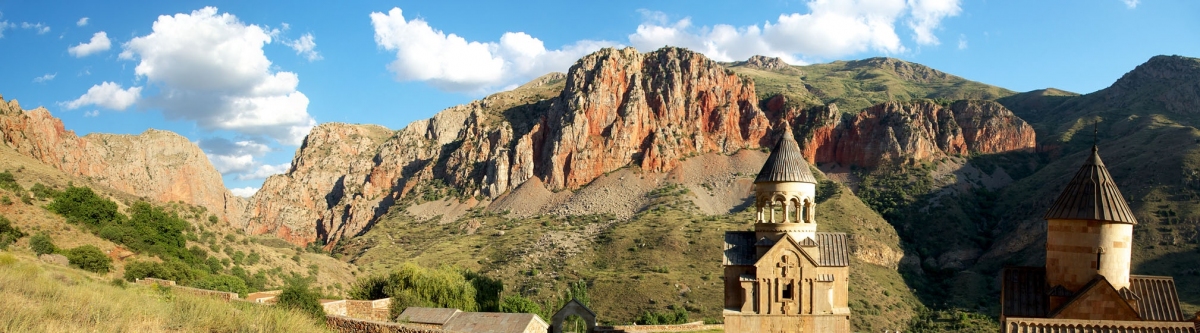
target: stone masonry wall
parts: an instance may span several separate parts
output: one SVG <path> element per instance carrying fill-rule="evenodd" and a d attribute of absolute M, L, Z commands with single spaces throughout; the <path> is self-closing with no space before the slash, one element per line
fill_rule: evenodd
<path fill-rule="evenodd" d="M 332 315 L 326 315 L 326 321 L 327 327 L 334 332 L 345 333 L 451 333 L 453 332 L 437 329 L 414 327 L 403 324 L 361 319 Z"/>

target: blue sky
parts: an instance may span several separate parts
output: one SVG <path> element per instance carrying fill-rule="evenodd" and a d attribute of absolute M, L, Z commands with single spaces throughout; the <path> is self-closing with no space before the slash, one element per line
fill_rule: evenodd
<path fill-rule="evenodd" d="M 0 94 L 28 109 L 43 105 L 79 135 L 95 132 L 138 134 L 150 128 L 172 130 L 198 143 L 224 176 L 226 186 L 243 195 L 254 192 L 268 174 L 284 172 L 305 132 L 315 124 L 330 122 L 369 123 L 396 129 L 445 109 L 511 87 L 551 71 L 565 71 L 578 57 L 604 46 L 634 46 L 645 52 L 664 45 L 685 46 L 721 61 L 742 60 L 753 54 L 775 55 L 795 64 L 889 56 L 923 64 L 969 79 L 1020 91 L 1054 87 L 1084 94 L 1101 89 L 1152 56 L 1164 53 L 1200 57 L 1200 1 L 1108 0 L 1084 1 L 835 0 L 777 1 L 754 2 L 638 1 L 580 2 L 576 1 L 486 2 L 381 1 L 309 2 L 231 1 L 150 1 L 115 4 L 86 1 L 0 1 Z"/>

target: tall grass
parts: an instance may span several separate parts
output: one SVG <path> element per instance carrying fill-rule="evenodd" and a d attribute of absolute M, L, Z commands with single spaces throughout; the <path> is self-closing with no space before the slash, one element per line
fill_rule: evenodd
<path fill-rule="evenodd" d="M 272 307 L 238 302 L 225 302 L 214 299 L 136 285 L 121 286 L 94 280 L 92 276 L 73 270 L 33 263 L 31 259 L 19 258 L 7 253 L 0 253 L 0 331 L 7 332 L 273 332 L 327 332 L 319 323 L 301 313 Z"/>

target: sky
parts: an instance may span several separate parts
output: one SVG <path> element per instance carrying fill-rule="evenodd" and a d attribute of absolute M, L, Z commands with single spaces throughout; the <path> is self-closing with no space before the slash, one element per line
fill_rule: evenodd
<path fill-rule="evenodd" d="M 603 47 L 634 47 L 645 53 L 666 45 L 690 48 L 718 61 L 740 61 L 757 54 L 779 57 L 796 65 L 887 56 L 923 64 L 965 78 L 1022 92 L 1052 87 L 1084 94 L 1102 89 L 1154 55 L 1171 54 L 1200 57 L 1200 2 L 1140 0 L 1050 1 L 945 0 L 581 1 L 466 2 L 434 1 L 126 1 L 117 4 L 93 1 L 16 1 L 0 0 L 0 94 L 29 110 L 42 105 L 78 134 L 99 133 L 137 134 L 152 128 L 175 131 L 198 145 L 222 174 L 226 187 L 242 197 L 255 193 L 267 176 L 285 172 L 304 137 L 314 125 L 330 122 L 377 124 L 396 130 L 441 110 L 511 88 L 550 72 L 565 72 L 578 58 Z"/>

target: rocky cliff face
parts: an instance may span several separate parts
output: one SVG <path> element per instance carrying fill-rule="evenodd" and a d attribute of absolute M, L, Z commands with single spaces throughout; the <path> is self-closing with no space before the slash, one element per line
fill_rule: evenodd
<path fill-rule="evenodd" d="M 801 129 L 811 160 L 872 167 L 886 160 L 924 161 L 949 154 L 986 153 L 1033 148 L 1033 130 L 1001 106 L 990 102 L 960 102 L 947 107 L 930 102 L 890 103 L 865 110 L 854 117 L 842 118 L 834 105 L 806 110 L 783 109 L 785 101 L 769 100 L 760 111 L 753 82 L 694 52 L 670 47 L 643 54 L 630 48 L 601 50 L 578 61 L 567 74 L 547 76 L 515 90 L 442 111 L 430 119 L 415 122 L 389 136 L 383 129 L 339 124 L 318 126 L 305 142 L 287 174 L 271 177 L 250 203 L 248 230 L 257 233 L 273 233 L 299 244 L 316 239 L 330 242 L 360 234 L 397 202 L 410 195 L 428 193 L 431 181 L 458 189 L 471 205 L 484 205 L 535 177 L 550 190 L 576 190 L 605 174 L 631 165 L 649 172 L 670 172 L 688 157 L 709 153 L 730 154 L 744 148 L 758 149 L 770 143 L 778 127 L 788 123 Z"/>
<path fill-rule="evenodd" d="M 90 134 L 80 138 L 72 131 L 65 130 L 63 123 L 44 108 L 24 111 L 16 100 L 5 102 L 0 98 L 0 141 L 19 152 L 74 176 L 87 177 L 98 184 L 161 202 L 180 201 L 203 206 L 226 221 L 243 221 L 244 200 L 231 194 L 224 186 L 220 175 L 199 148 L 185 138 L 172 132 L 151 129 L 139 135 Z"/>
<path fill-rule="evenodd" d="M 932 160 L 948 155 L 966 155 L 972 153 L 994 153 L 1036 149 L 1036 136 L 1032 127 L 998 103 L 990 101 L 959 101 L 946 106 L 927 100 L 906 102 L 890 102 L 874 106 L 852 116 L 834 120 L 838 115 L 836 107 L 811 109 L 798 118 L 806 121 L 798 127 L 807 127 L 804 149 L 807 158 L 818 163 L 836 163 L 846 166 L 874 167 L 886 162 L 909 163 Z"/>

